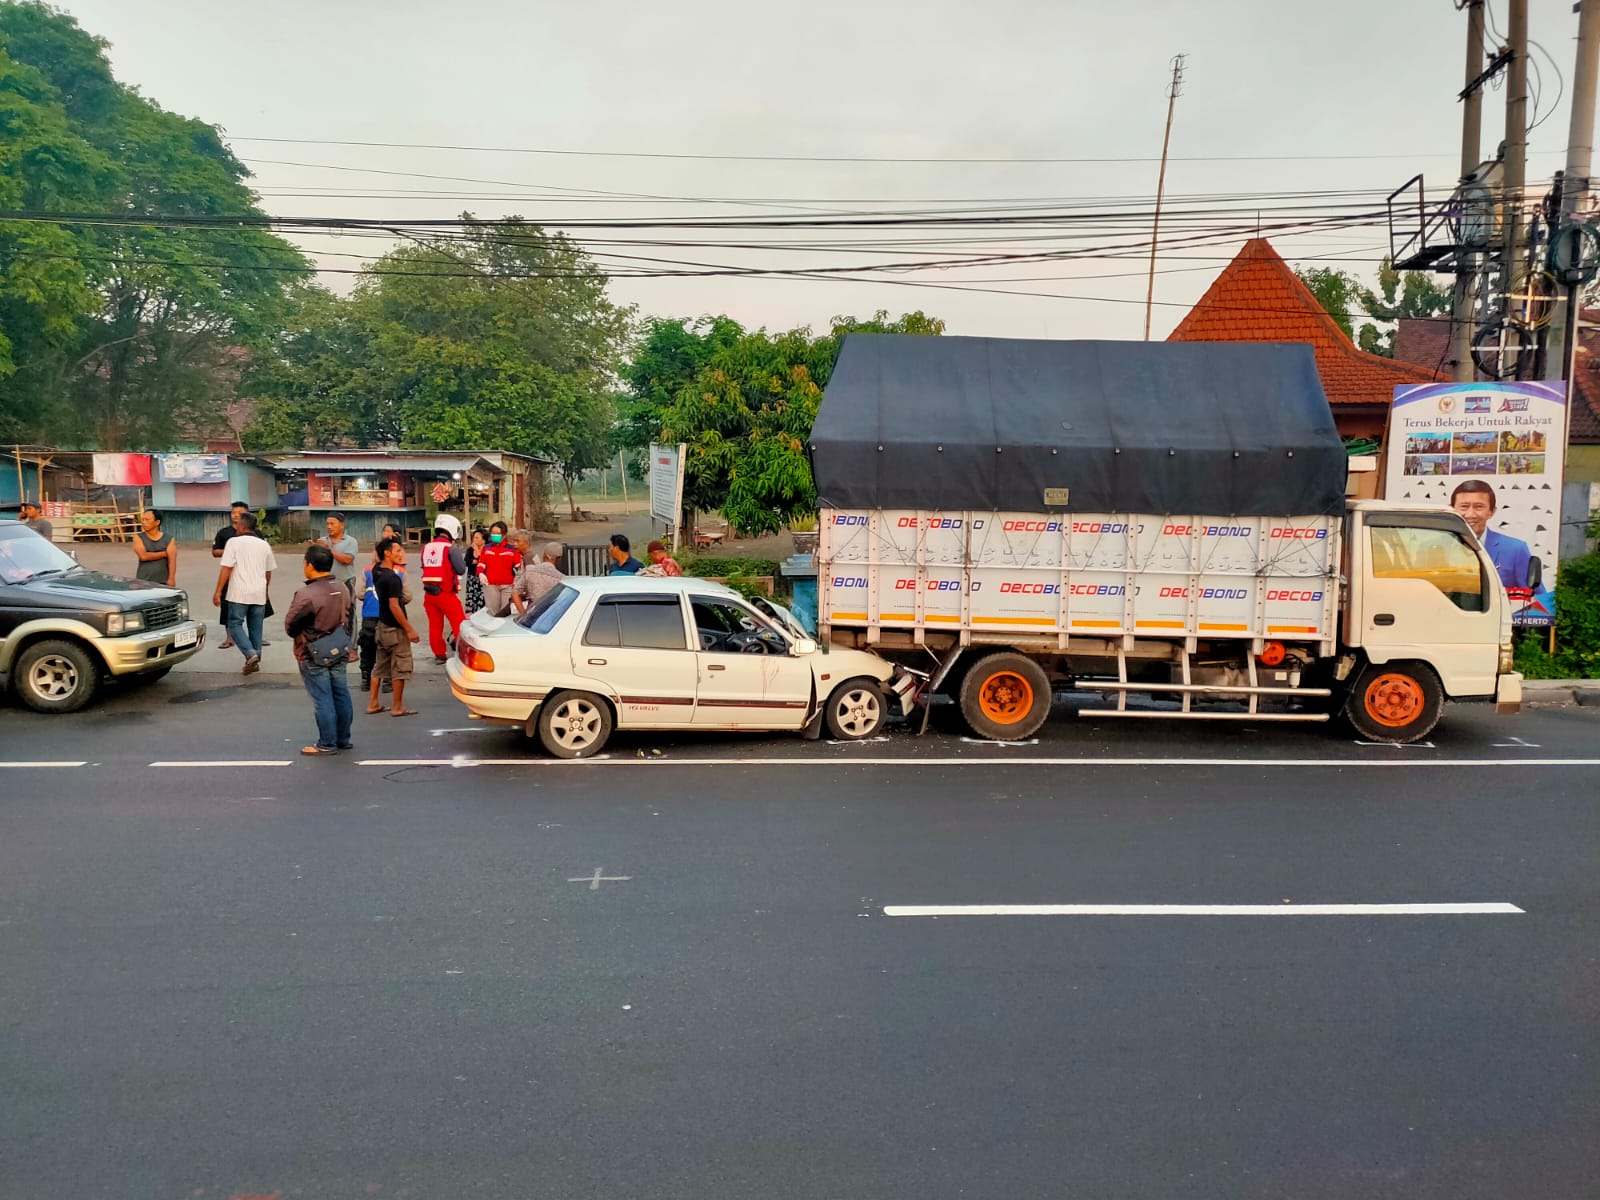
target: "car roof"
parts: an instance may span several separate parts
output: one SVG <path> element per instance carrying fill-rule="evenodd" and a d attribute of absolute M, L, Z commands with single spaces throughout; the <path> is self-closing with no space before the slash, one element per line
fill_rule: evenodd
<path fill-rule="evenodd" d="M 726 585 L 696 577 L 618 575 L 614 576 L 565 576 L 563 583 L 573 586 L 580 591 L 604 590 L 608 592 L 625 593 L 632 591 L 679 594 L 691 592 L 701 595 L 711 595 L 743 600 L 741 594 Z"/>

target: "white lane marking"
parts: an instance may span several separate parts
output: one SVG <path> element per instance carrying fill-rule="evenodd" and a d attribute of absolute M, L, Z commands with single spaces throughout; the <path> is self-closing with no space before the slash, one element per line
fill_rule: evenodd
<path fill-rule="evenodd" d="M 1300 768 L 1312 767 L 1353 768 L 1528 767 L 1600 766 L 1600 758 L 1446 759 L 1177 758 L 1085 758 L 1063 757 L 1035 758 L 989 757 L 759 757 L 611 758 L 600 756 L 586 759 L 521 758 L 503 759 L 433 758 L 357 760 L 357 766 L 391 768 L 504 766 L 543 768 L 601 766 L 701 766 L 862 767 L 992 767 L 997 764 L 1063 767 L 1150 767 L 1189 766 Z"/>
<path fill-rule="evenodd" d="M 154 768 L 176 768 L 197 767 L 201 768 L 230 767 L 284 767 L 292 765 L 292 760 L 158 760 L 147 765 Z"/>
<path fill-rule="evenodd" d="M 967 744 L 986 745 L 1004 747 L 1018 747 L 1039 745 L 1039 738 L 1034 738 L 1021 741 L 1009 742 L 963 736 L 960 741 Z"/>
<path fill-rule="evenodd" d="M 1519 737 L 1512 737 L 1510 741 L 1501 743 L 1496 743 L 1492 744 L 1494 748 L 1541 748 L 1540 744 L 1527 742 Z"/>
<path fill-rule="evenodd" d="M 889 917 L 998 916 L 1397 916 L 1420 915 L 1502 915 L 1523 914 L 1524 910 L 1512 904 L 1503 902 L 1468 903 L 1243 904 L 1200 905 L 1188 904 L 1066 904 L 1026 905 L 884 906 L 883 913 Z"/>
<path fill-rule="evenodd" d="M 486 726 L 476 726 L 473 727 L 430 729 L 430 736 L 439 737 L 448 734 L 478 734 L 495 732 L 495 728 Z"/>
<path fill-rule="evenodd" d="M 596 867 L 592 876 L 567 879 L 568 883 L 589 883 L 589 891 L 599 891 L 601 883 L 607 881 L 631 881 L 633 877 L 623 876 L 603 876 L 603 867 Z"/>
<path fill-rule="evenodd" d="M 1379 747 L 1391 749 L 1432 749 L 1437 747 L 1430 741 L 1424 741 L 1412 743 L 1399 743 L 1366 741 L 1357 739 L 1353 741 L 1354 745 L 1365 747 Z"/>
<path fill-rule="evenodd" d="M 82 767 L 86 765 L 86 759 L 77 761 L 0 761 L 0 768 L 23 769 L 49 769 Z"/>

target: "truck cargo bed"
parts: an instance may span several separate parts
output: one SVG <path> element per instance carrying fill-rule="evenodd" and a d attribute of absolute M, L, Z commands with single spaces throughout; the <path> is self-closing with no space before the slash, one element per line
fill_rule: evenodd
<path fill-rule="evenodd" d="M 866 629 L 871 641 L 884 630 L 955 633 L 963 644 L 1003 642 L 1007 635 L 1056 637 L 1064 650 L 1069 636 L 1320 643 L 1322 653 L 1331 653 L 1337 630 L 1340 518 L 1331 516 L 1255 517 L 1169 516 L 1126 514 L 830 509 L 820 513 L 819 616 L 824 630 Z"/>

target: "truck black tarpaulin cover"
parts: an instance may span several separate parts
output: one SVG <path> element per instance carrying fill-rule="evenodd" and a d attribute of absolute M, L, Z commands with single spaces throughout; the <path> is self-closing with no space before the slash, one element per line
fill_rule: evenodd
<path fill-rule="evenodd" d="M 1346 458 L 1308 345 L 1059 341 L 850 333 L 826 388 L 810 442 L 815 480 L 823 508 L 1044 511 L 1046 489 L 1066 489 L 1073 511 L 1257 516 L 1338 514 L 1345 508 Z"/>

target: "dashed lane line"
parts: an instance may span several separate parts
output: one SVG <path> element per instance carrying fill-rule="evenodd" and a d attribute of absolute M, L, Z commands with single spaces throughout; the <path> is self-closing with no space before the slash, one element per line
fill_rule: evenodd
<path fill-rule="evenodd" d="M 1456 903 L 1247 904 L 1054 904 L 1032 905 L 893 905 L 882 908 L 886 917 L 1061 916 L 1171 916 L 1276 917 L 1482 915 L 1522 915 L 1526 911 L 1508 902 L 1468 902 Z"/>
<path fill-rule="evenodd" d="M 79 760 L 75 761 L 0 761 L 0 768 L 17 769 L 51 769 L 83 767 L 88 764 L 86 760 Z"/>
<path fill-rule="evenodd" d="M 203 768 L 234 767 L 286 767 L 292 765 L 292 760 L 261 760 L 159 760 L 147 764 L 153 768 Z"/>

